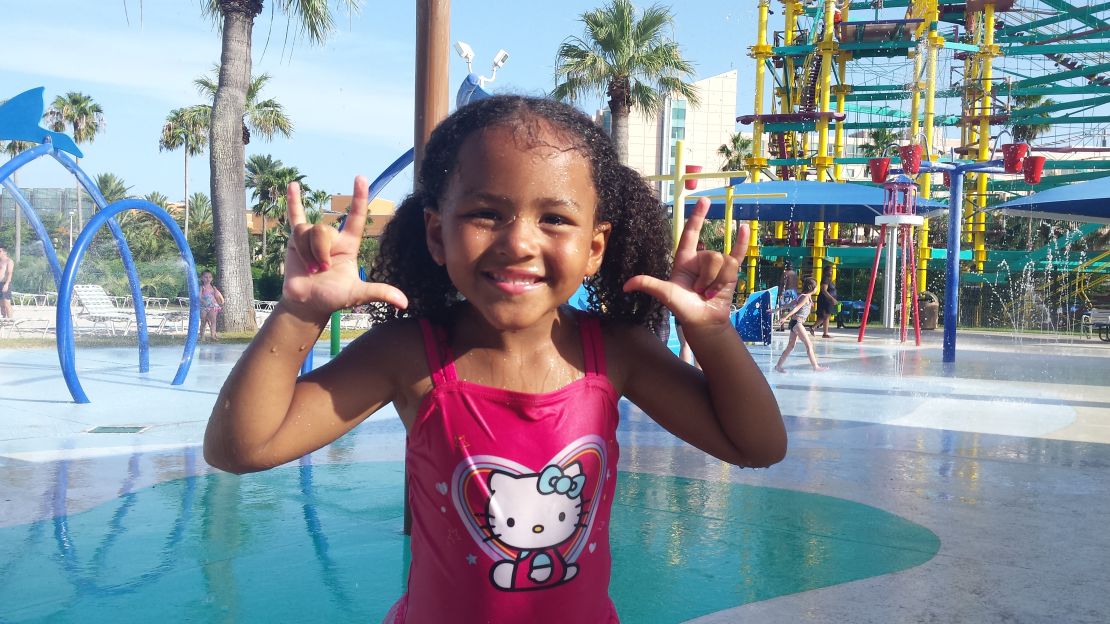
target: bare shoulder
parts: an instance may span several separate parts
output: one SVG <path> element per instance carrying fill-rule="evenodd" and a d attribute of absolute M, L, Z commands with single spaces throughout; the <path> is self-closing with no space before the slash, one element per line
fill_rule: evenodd
<path fill-rule="evenodd" d="M 662 341 L 644 326 L 622 321 L 603 321 L 602 331 L 605 347 L 607 371 L 610 381 L 619 394 L 626 394 L 630 380 L 642 374 L 644 370 L 652 369 L 671 360 L 677 360 Z"/>
<path fill-rule="evenodd" d="M 377 324 L 350 344 L 341 354 L 356 375 L 366 380 L 373 378 L 388 378 L 394 390 L 392 401 L 404 419 L 405 411 L 416 404 L 431 388 L 430 374 L 425 356 L 423 336 L 417 320 L 405 318 Z"/>

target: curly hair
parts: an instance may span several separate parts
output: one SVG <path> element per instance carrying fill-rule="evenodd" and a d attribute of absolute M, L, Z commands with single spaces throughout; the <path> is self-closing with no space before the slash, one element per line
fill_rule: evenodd
<path fill-rule="evenodd" d="M 568 105 L 548 99 L 500 95 L 466 105 L 444 120 L 431 134 L 413 192 L 402 202 L 381 237 L 379 253 L 372 266 L 369 279 L 398 287 L 410 300 L 406 311 L 380 305 L 371 313 L 377 322 L 400 317 L 424 317 L 439 323 L 447 322 L 451 307 L 461 299 L 445 268 L 435 263 L 425 243 L 424 210 L 438 211 L 465 140 L 478 130 L 498 126 L 509 127 L 529 145 L 539 145 L 542 131 L 553 129 L 590 163 L 598 201 L 596 221 L 609 223 L 612 229 L 599 271 L 585 281 L 589 310 L 607 319 L 626 321 L 656 330 L 664 320 L 663 306 L 648 294 L 623 292 L 623 284 L 632 277 L 643 274 L 666 280 L 670 269 L 671 232 L 663 206 L 640 174 L 620 163 L 613 141 L 589 117 Z"/>

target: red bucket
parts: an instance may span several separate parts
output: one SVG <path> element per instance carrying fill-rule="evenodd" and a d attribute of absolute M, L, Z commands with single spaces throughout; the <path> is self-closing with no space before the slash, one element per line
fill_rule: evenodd
<path fill-rule="evenodd" d="M 873 182 L 882 184 L 888 175 L 891 158 L 872 158 L 868 160 L 868 166 L 871 176 Z"/>
<path fill-rule="evenodd" d="M 1029 156 L 1023 160 L 1022 172 L 1024 176 L 1025 181 L 1030 184 L 1036 184 L 1041 181 L 1042 173 L 1047 158 L 1043 156 Z"/>
<path fill-rule="evenodd" d="M 1017 144 L 1004 144 L 1002 148 L 1004 159 L 1004 168 L 1006 173 L 1018 173 L 1023 171 L 1022 161 L 1026 156 L 1028 149 L 1028 144 L 1022 143 Z"/>
<path fill-rule="evenodd" d="M 922 153 L 923 149 L 921 145 L 907 145 L 899 147 L 903 172 L 909 175 L 915 175 L 919 172 L 920 168 Z"/>
<path fill-rule="evenodd" d="M 698 180 L 694 179 L 688 179 L 684 181 L 685 189 L 691 191 L 696 189 L 698 185 Z M 702 171 L 703 167 L 699 165 L 685 165 L 685 173 L 697 173 Z"/>

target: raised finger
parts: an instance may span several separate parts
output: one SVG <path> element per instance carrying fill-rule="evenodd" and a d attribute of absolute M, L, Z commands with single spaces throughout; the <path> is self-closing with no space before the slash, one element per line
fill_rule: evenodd
<path fill-rule="evenodd" d="M 343 227 L 343 231 L 361 240 L 368 212 L 368 179 L 362 176 L 355 176 L 352 202 Z"/>
<path fill-rule="evenodd" d="M 300 186 L 298 182 L 290 182 L 287 187 L 286 204 L 290 230 L 292 233 L 296 225 L 306 223 L 305 212 L 301 201 L 300 190 Z"/>
<path fill-rule="evenodd" d="M 306 234 L 309 251 L 308 256 L 312 258 L 309 271 L 314 272 L 329 269 L 331 258 L 332 237 L 336 236 L 337 232 L 333 228 L 320 225 L 315 225 Z M 314 271 L 312 265 L 315 264 Z"/>
<path fill-rule="evenodd" d="M 679 244 L 676 250 L 676 254 L 685 252 L 692 253 L 696 252 L 697 244 L 700 237 L 700 233 L 710 206 L 710 199 L 703 197 L 698 200 L 690 216 L 686 221 L 680 237 Z"/>
<path fill-rule="evenodd" d="M 723 289 L 733 289 L 738 280 L 738 274 L 739 262 L 736 258 L 729 256 L 722 256 L 723 261 L 716 275 L 706 288 L 703 296 L 706 300 L 715 298 Z"/>
<path fill-rule="evenodd" d="M 719 253 L 711 252 L 702 252 L 697 255 L 698 267 L 698 274 L 693 285 L 694 291 L 699 294 L 705 293 L 710 285 L 717 277 L 724 262 L 725 256 Z"/>
<path fill-rule="evenodd" d="M 737 229 L 735 240 L 729 255 L 736 260 L 741 261 L 746 257 L 750 242 L 750 237 L 751 231 L 748 224 L 741 224 Z"/>

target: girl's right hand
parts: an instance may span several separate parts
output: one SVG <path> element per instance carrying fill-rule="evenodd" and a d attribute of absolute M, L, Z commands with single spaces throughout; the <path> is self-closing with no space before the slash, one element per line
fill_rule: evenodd
<path fill-rule="evenodd" d="M 368 194 L 368 180 L 359 175 L 355 179 L 352 203 L 342 232 L 326 224 L 308 225 L 300 195 L 300 185 L 296 182 L 290 183 L 287 190 L 288 217 L 291 231 L 285 262 L 285 274 L 282 299 L 286 307 L 303 315 L 322 318 L 337 310 L 372 302 L 384 302 L 401 309 L 408 306 L 407 297 L 398 289 L 388 284 L 363 282 L 358 273 L 358 253 L 367 216 Z"/>

